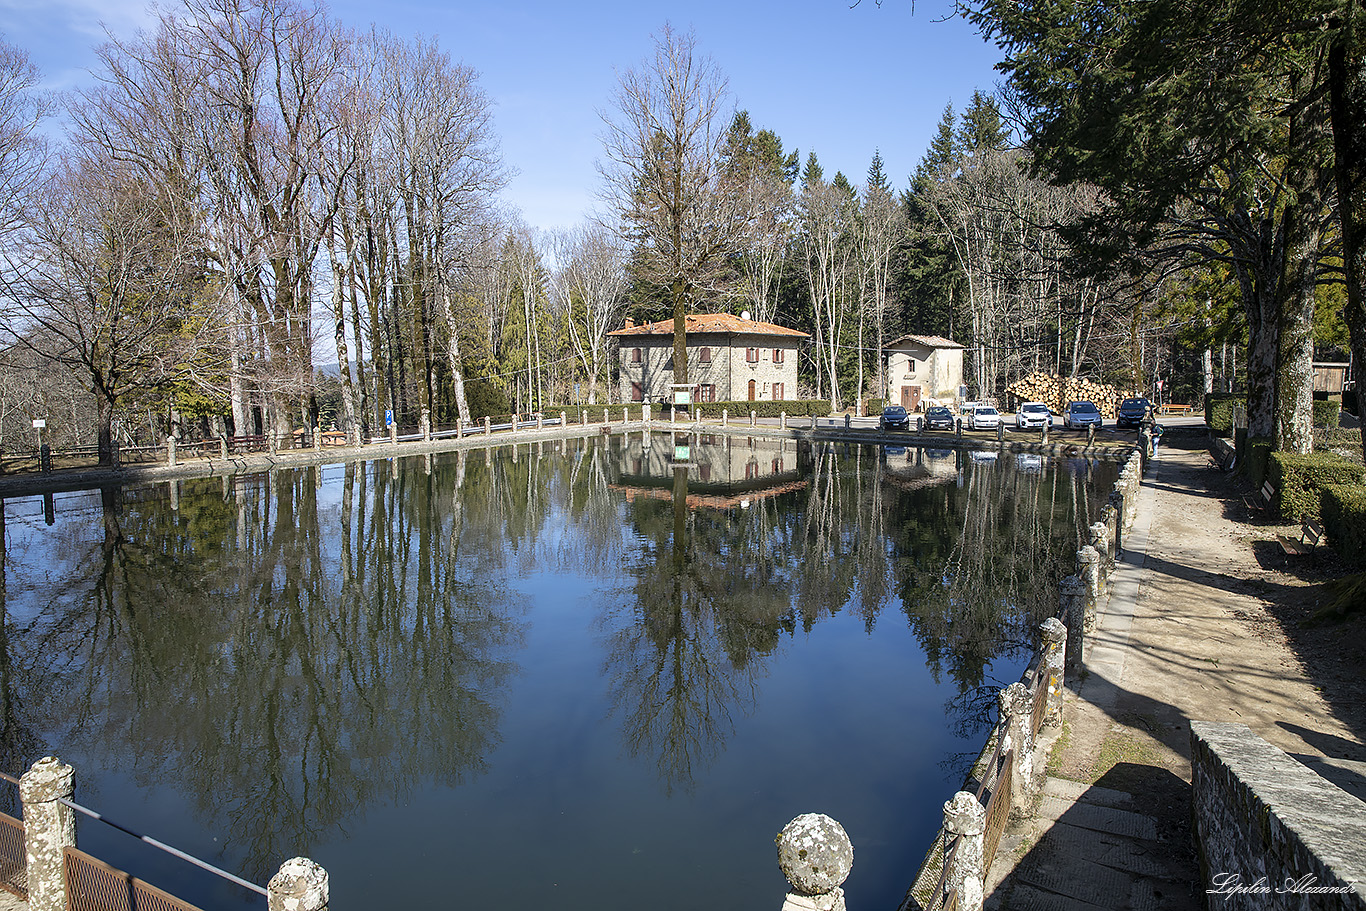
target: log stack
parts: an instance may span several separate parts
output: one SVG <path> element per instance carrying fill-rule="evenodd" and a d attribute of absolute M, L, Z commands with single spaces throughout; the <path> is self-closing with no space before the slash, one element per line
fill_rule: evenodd
<path fill-rule="evenodd" d="M 1035 373 L 1021 379 L 1010 385 L 1007 390 L 1015 407 L 1022 402 L 1030 401 L 1043 403 L 1056 413 L 1061 413 L 1069 402 L 1086 400 L 1094 403 L 1106 420 L 1115 418 L 1118 404 L 1129 395 L 1110 385 L 1079 377 L 1065 377 L 1044 373 Z"/>

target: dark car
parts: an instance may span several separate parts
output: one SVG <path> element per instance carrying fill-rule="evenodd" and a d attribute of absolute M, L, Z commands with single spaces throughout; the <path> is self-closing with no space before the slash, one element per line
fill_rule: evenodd
<path fill-rule="evenodd" d="M 899 405 L 892 405 L 884 408 L 879 421 L 879 429 L 884 431 L 889 430 L 909 430 L 909 417 L 905 408 Z"/>
<path fill-rule="evenodd" d="M 1137 427 L 1150 417 L 1152 405 L 1144 396 L 1126 399 L 1119 405 L 1116 416 L 1116 427 Z"/>
<path fill-rule="evenodd" d="M 1094 426 L 1098 431 L 1103 425 L 1103 419 L 1096 405 L 1089 401 L 1074 401 L 1068 403 L 1064 412 L 1064 426 L 1069 429 L 1085 429 L 1090 426 Z"/>
<path fill-rule="evenodd" d="M 947 407 L 938 406 L 930 408 L 924 413 L 923 426 L 925 430 L 933 430 L 937 429 L 952 430 L 955 425 L 955 416 Z"/>

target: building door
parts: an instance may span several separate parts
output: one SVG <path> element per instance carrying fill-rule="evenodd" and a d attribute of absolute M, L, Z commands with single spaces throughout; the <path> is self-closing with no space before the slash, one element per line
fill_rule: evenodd
<path fill-rule="evenodd" d="M 748 401 L 756 401 L 756 381 L 752 379 L 748 381 Z"/>
<path fill-rule="evenodd" d="M 901 387 L 901 405 L 909 412 L 919 411 L 921 400 L 923 387 L 919 385 Z"/>

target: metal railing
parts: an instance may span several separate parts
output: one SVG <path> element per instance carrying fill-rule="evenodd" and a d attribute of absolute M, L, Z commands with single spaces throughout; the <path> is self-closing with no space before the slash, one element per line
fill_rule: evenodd
<path fill-rule="evenodd" d="M 116 908 L 132 911 L 199 911 L 196 907 L 89 856 L 71 846 L 66 849 L 65 872 L 70 911 L 105 911 Z M 0 885 L 23 898 L 27 896 L 27 878 L 23 823 L 0 813 Z M 263 896 L 267 895 L 266 889 L 158 840 L 112 820 L 97 812 L 66 798 L 58 798 L 59 802 L 73 810 L 236 885 Z M 19 786 L 19 779 L 1 772 L 0 779 Z M 122 896 L 112 903 L 107 900 L 109 896 Z M 16 867 L 19 872 L 11 876 L 10 870 Z"/>

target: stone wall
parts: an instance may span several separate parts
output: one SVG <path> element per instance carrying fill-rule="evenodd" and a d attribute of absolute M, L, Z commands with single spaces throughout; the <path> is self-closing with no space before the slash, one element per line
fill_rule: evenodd
<path fill-rule="evenodd" d="M 1366 803 L 1335 786 L 1250 731 L 1245 724 L 1192 722 L 1192 784 L 1196 840 L 1208 907 L 1220 911 L 1263 911 L 1269 909 L 1366 911 Z"/>

